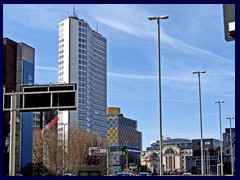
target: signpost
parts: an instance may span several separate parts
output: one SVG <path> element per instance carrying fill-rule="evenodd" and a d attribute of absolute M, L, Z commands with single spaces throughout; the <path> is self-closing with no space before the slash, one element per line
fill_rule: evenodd
<path fill-rule="evenodd" d="M 109 152 L 107 148 L 105 147 L 89 147 L 89 156 L 99 156 L 106 155 L 107 157 L 107 177 L 109 174 Z"/>
<path fill-rule="evenodd" d="M 55 109 L 60 110 L 76 110 L 76 106 L 77 102 L 76 97 L 76 82 L 71 84 L 43 85 L 30 85 L 22 86 L 22 92 L 16 92 L 6 93 L 4 86 L 3 97 L 4 100 L 3 105 L 3 111 L 11 111 L 10 124 L 10 141 L 9 150 L 10 148 L 9 157 L 9 176 L 15 176 L 15 152 L 16 120 L 16 112 L 19 111 L 23 112 L 26 111 L 38 111 Z M 7 103 L 5 103 L 5 96 L 10 96 L 11 100 L 10 107 L 5 107 Z M 20 98 L 20 107 L 17 103 Z"/>
<path fill-rule="evenodd" d="M 89 155 L 92 156 L 96 156 L 107 155 L 107 148 L 103 147 L 89 147 Z"/>
<path fill-rule="evenodd" d="M 110 152 L 113 154 L 119 154 L 120 155 L 129 153 L 128 152 L 128 147 L 126 146 L 111 146 L 110 148 Z"/>

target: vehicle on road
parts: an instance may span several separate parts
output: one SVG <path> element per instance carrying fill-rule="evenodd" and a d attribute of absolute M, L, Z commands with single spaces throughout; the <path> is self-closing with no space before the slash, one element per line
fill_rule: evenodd
<path fill-rule="evenodd" d="M 64 176 L 77 176 L 75 174 L 67 173 L 65 174 L 62 175 Z"/>
<path fill-rule="evenodd" d="M 22 174 L 18 173 L 16 173 L 15 176 L 24 176 Z"/>
<path fill-rule="evenodd" d="M 183 173 L 183 176 L 191 176 L 193 174 L 189 173 Z"/>
<path fill-rule="evenodd" d="M 119 172 L 114 175 L 116 176 L 135 176 L 131 173 L 125 172 Z"/>
<path fill-rule="evenodd" d="M 136 176 L 150 176 L 152 175 L 148 172 L 141 172 Z"/>

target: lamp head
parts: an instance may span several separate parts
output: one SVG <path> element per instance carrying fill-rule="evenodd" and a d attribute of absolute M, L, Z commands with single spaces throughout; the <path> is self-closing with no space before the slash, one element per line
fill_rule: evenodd
<path fill-rule="evenodd" d="M 159 17 L 149 16 L 148 19 L 150 20 L 163 19 L 168 19 L 170 17 L 166 15 L 164 15 Z"/>
<path fill-rule="evenodd" d="M 193 74 L 200 73 L 206 73 L 206 71 L 204 70 L 200 71 L 192 71 Z"/>
<path fill-rule="evenodd" d="M 160 19 L 168 19 L 170 17 L 166 15 L 163 16 L 160 16 Z"/>
<path fill-rule="evenodd" d="M 149 16 L 148 19 L 150 20 L 154 20 L 159 19 L 157 17 Z"/>
<path fill-rule="evenodd" d="M 224 100 L 220 100 L 222 101 L 215 101 L 215 103 L 224 103 Z"/>

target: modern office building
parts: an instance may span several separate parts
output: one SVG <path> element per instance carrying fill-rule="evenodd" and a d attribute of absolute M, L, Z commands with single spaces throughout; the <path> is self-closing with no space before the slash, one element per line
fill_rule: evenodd
<path fill-rule="evenodd" d="M 104 134 L 106 138 L 107 129 L 106 116 L 107 76 L 107 71 L 106 67 L 107 61 L 107 42 L 106 38 L 96 31 L 95 32 L 85 20 L 77 18 L 75 10 L 72 15 L 59 23 L 59 36 L 58 59 L 58 80 L 59 84 L 68 83 L 77 83 L 77 110 L 71 111 L 58 111 L 59 122 L 58 124 L 59 136 L 64 132 L 62 131 L 64 123 L 67 130 L 71 124 L 78 124 L 78 126 L 83 128 L 88 132 L 92 132 L 99 135 Z"/>
<path fill-rule="evenodd" d="M 15 42 L 8 38 L 3 38 L 3 80 L 4 90 L 6 93 L 15 92 L 20 92 L 22 85 L 28 85 L 34 83 L 34 73 L 35 53 L 35 49 L 24 43 L 19 43 Z M 27 163 L 32 162 L 32 153 L 33 131 L 33 112 L 25 112 L 23 113 L 17 112 L 16 136 L 16 152 L 15 167 L 16 171 L 20 171 Z M 4 149 L 3 153 L 4 169 L 4 175 L 8 175 L 8 167 L 9 155 L 8 151 L 9 141 L 9 134 L 10 130 L 9 126 L 10 116 L 10 112 L 6 111 L 4 113 L 4 138 L 3 145 Z M 10 96 L 5 98 L 4 107 L 10 107 Z M 20 102 L 21 101 L 17 100 L 17 107 L 20 107 Z"/>
<path fill-rule="evenodd" d="M 224 158 L 224 172 L 228 174 L 231 174 L 231 170 L 232 162 L 233 160 L 233 171 L 235 174 L 235 128 L 225 128 L 225 132 L 223 134 L 223 142 Z M 231 141 L 232 139 L 232 150 L 231 147 Z M 231 139 L 230 137 L 230 129 L 231 131 Z M 232 155 L 231 153 L 232 151 Z"/>
<path fill-rule="evenodd" d="M 114 107 L 110 107 L 108 108 L 107 109 L 107 126 L 108 124 L 107 133 L 107 143 L 109 147 L 114 146 L 126 146 L 128 150 L 128 153 L 124 155 L 110 155 L 110 168 L 111 166 L 110 172 L 114 173 L 117 172 L 122 171 L 127 169 L 125 168 L 131 169 L 135 169 L 130 167 L 135 167 L 140 164 L 140 155 L 142 148 L 142 133 L 137 130 L 137 121 L 135 120 L 130 119 L 123 116 L 120 111 L 120 108 Z"/>
<path fill-rule="evenodd" d="M 206 175 L 213 174 L 217 174 L 217 164 L 221 163 L 220 162 L 220 140 L 209 138 L 211 139 L 203 139 L 203 155 L 204 167 L 204 174 Z M 188 160 L 191 165 L 191 171 L 194 173 L 201 174 L 201 140 L 199 139 L 194 139 L 193 138 L 192 143 L 193 156 L 190 158 Z"/>

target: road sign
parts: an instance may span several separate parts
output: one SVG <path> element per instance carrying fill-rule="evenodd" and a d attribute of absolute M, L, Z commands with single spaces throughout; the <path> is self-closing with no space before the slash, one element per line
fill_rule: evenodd
<path fill-rule="evenodd" d="M 223 9 L 224 23 L 225 39 L 225 40 L 229 42 L 230 41 L 236 40 L 235 39 L 235 4 L 223 4 Z"/>
<path fill-rule="evenodd" d="M 107 148 L 105 147 L 89 147 L 89 154 L 90 156 L 94 156 L 107 155 Z"/>
<path fill-rule="evenodd" d="M 113 154 L 127 154 L 128 150 L 127 146 L 110 146 L 110 152 Z"/>
<path fill-rule="evenodd" d="M 77 105 L 76 92 L 77 94 L 76 83 L 71 83 L 71 84 L 41 85 L 26 85 L 22 86 L 22 91 L 20 92 L 7 92 L 9 93 L 4 92 L 4 99 L 10 99 L 10 95 L 11 96 L 15 94 L 18 100 L 17 101 L 18 103 L 20 99 L 20 106 L 16 107 L 18 111 L 39 111 L 56 109 L 60 111 L 61 110 L 76 110 Z M 5 100 L 3 110 L 6 111 L 10 111 L 10 104 L 7 104 Z"/>
<path fill-rule="evenodd" d="M 4 93 L 4 96 L 10 96 L 14 94 L 15 95 L 20 98 L 20 107 L 18 107 L 19 112 L 20 111 L 28 111 L 49 110 L 53 109 L 62 110 L 76 110 L 77 103 L 76 96 L 76 83 L 71 83 L 73 84 L 61 84 L 51 85 L 53 84 L 47 85 L 30 85 L 22 86 L 22 91 L 20 92 Z M 4 107 L 4 110 L 10 110 L 10 107 Z"/>

